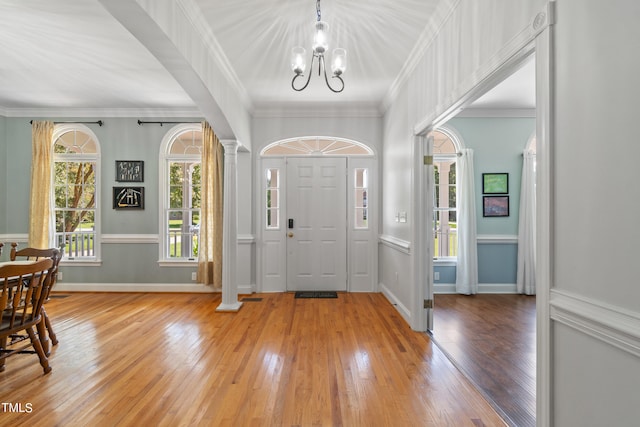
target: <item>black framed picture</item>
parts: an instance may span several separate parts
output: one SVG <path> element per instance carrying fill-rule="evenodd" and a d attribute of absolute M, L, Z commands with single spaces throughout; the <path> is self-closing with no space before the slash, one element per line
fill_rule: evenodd
<path fill-rule="evenodd" d="M 119 161 L 119 160 L 115 162 L 116 166 L 116 182 L 144 182 L 144 161 Z"/>
<path fill-rule="evenodd" d="M 123 210 L 124 209 L 144 209 L 144 187 L 113 187 L 113 209 Z"/>
<path fill-rule="evenodd" d="M 483 173 L 482 178 L 483 194 L 509 194 L 508 177 L 508 173 Z"/>
<path fill-rule="evenodd" d="M 483 217 L 509 217 L 509 196 L 483 196 Z"/>

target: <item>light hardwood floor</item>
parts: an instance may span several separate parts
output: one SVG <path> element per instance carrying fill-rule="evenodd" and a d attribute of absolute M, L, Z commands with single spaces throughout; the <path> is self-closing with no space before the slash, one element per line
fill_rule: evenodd
<path fill-rule="evenodd" d="M 0 373 L 0 400 L 29 412 L 0 411 L 0 425 L 59 426 L 150 425 L 361 426 L 497 426 L 505 424 L 491 406 L 424 333 L 413 332 L 382 294 L 339 294 L 339 299 L 295 299 L 292 293 L 251 295 L 263 300 L 245 303 L 238 313 L 216 313 L 221 296 L 201 294 L 147 294 L 72 293 L 55 297 L 46 307 L 60 341 L 50 355 L 51 373 L 44 375 L 35 355 L 19 355 L 8 359 L 5 372 Z"/>

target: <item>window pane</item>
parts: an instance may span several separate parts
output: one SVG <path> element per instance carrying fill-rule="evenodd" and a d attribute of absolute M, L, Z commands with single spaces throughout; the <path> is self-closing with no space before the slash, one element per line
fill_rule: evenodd
<path fill-rule="evenodd" d="M 280 208 L 279 175 L 279 169 L 275 168 L 265 170 L 266 175 L 265 202 L 265 208 L 266 228 L 271 229 L 278 229 L 280 225 L 279 218 L 280 213 L 279 206 Z"/>

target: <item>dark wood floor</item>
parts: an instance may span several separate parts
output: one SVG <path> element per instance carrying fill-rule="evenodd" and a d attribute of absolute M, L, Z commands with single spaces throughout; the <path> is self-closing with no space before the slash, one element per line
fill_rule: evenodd
<path fill-rule="evenodd" d="M 65 298 L 53 298 L 46 307 L 60 341 L 50 354 L 51 373 L 44 375 L 35 355 L 27 354 L 8 358 L 5 371 L 0 373 L 0 402 L 14 405 L 0 414 L 0 426 L 46 426 L 358 426 L 485 427 L 506 425 L 500 416 L 425 333 L 414 332 L 382 294 L 340 294 L 337 299 L 295 299 L 292 293 L 251 295 L 260 301 L 247 301 L 238 313 L 217 313 L 221 295 L 195 294 L 72 293 Z"/>
<path fill-rule="evenodd" d="M 455 295 L 435 295 L 435 301 L 433 338 L 437 344 L 472 381 L 499 409 L 503 416 L 511 425 L 521 427 L 535 426 L 536 360 L 536 318 L 535 297 L 519 295 L 490 295 L 482 294 L 473 296 Z"/>

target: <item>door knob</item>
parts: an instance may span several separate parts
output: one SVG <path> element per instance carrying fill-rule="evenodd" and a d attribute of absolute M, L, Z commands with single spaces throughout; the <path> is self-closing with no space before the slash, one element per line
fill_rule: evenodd
<path fill-rule="evenodd" d="M 294 234 L 293 232 L 289 232 L 288 235 L 289 238 L 291 238 L 295 235 Z"/>

